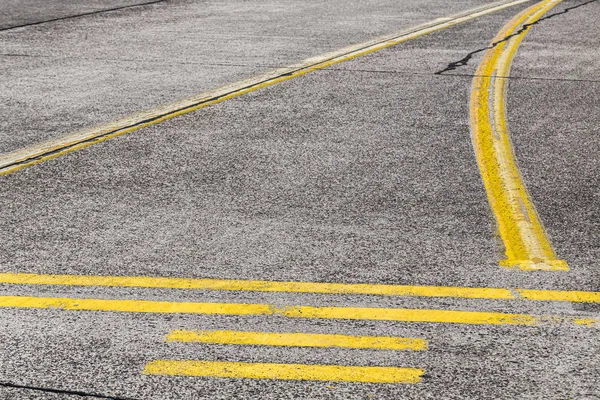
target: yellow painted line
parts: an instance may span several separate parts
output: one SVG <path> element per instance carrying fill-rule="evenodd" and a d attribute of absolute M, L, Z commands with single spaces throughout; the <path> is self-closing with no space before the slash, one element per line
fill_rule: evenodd
<path fill-rule="evenodd" d="M 244 80 L 179 101 L 126 117 L 120 120 L 16 151 L 0 155 L 0 175 L 4 175 L 41 162 L 100 142 L 130 132 L 215 104 L 234 97 L 346 61 L 434 32 L 516 5 L 524 3 L 531 0 L 513 0 L 494 3 L 473 9 L 460 14 L 435 20 L 403 31 L 344 48 L 340 50 L 313 57 L 294 65 L 274 70 L 253 78 Z"/>
<path fill-rule="evenodd" d="M 0 284 L 55 285 L 78 286 L 138 287 L 151 288 L 180 289 L 243 291 L 337 294 L 381 295 L 396 296 L 450 297 L 500 299 L 514 299 L 514 293 L 507 289 L 430 286 L 389 285 L 383 284 L 357 284 L 306 282 L 289 282 L 246 280 L 205 279 L 153 277 L 101 276 L 67 275 L 8 273 L 0 273 Z"/>
<path fill-rule="evenodd" d="M 275 332 L 220 331 L 191 330 L 173 330 L 166 337 L 167 342 L 188 342 L 219 344 L 252 345 L 310 347 L 331 347 L 394 350 L 409 350 L 418 351 L 427 350 L 428 346 L 427 340 L 418 338 L 410 338 L 375 336 L 352 336 L 337 334 L 287 333 Z"/>
<path fill-rule="evenodd" d="M 473 143 L 489 202 L 497 223 L 499 232 L 505 246 L 506 258 L 499 263 L 505 267 L 526 270 L 569 270 L 565 260 L 558 259 L 521 177 L 512 145 L 506 120 L 505 100 L 507 80 L 513 58 L 521 42 L 533 23 L 562 0 L 544 0 L 519 14 L 502 29 L 493 41 L 493 45 L 486 53 L 476 73 L 471 94 L 470 113 Z"/>
<path fill-rule="evenodd" d="M 39 309 L 52 309 L 86 311 L 107 311 L 141 313 L 180 314 L 247 315 L 272 315 L 293 318 L 368 320 L 406 322 L 440 323 L 488 325 L 523 325 L 558 324 L 596 326 L 597 319 L 563 316 L 538 316 L 522 314 L 449 310 L 382 308 L 331 307 L 295 306 L 279 307 L 267 304 L 180 302 L 134 300 L 29 297 L 31 296 L 0 296 L 0 308 Z"/>
<path fill-rule="evenodd" d="M 267 379 L 288 380 L 340 381 L 374 383 L 419 383 L 425 370 L 413 368 L 351 366 L 327 365 L 287 364 L 204 361 L 183 360 L 158 360 L 147 363 L 143 373 L 153 375 L 229 378 Z"/>
<path fill-rule="evenodd" d="M 600 292 L 490 288 L 455 287 L 447 286 L 426 286 L 375 284 L 357 284 L 310 282 L 289 282 L 246 280 L 206 279 L 154 277 L 136 276 L 98 276 L 10 273 L 0 273 L 0 284 L 37 285 L 91 286 L 104 287 L 131 287 L 173 289 L 243 291 L 301 293 L 334 294 L 377 295 L 390 296 L 425 297 L 476 298 L 481 299 L 508 300 L 523 299 L 527 300 L 550 301 L 585 302 L 595 303 L 600 302 Z"/>
<path fill-rule="evenodd" d="M 600 303 L 600 292 L 570 291 L 539 290 L 523 289 L 517 289 L 520 298 L 529 300 L 546 301 L 560 301 L 577 302 L 596 303 Z"/>

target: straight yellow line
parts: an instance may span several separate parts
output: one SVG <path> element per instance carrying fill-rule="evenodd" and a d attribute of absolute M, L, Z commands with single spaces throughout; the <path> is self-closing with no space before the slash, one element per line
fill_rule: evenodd
<path fill-rule="evenodd" d="M 399 32 L 308 59 L 294 65 L 271 71 L 259 76 L 241 81 L 186 99 L 132 115 L 120 120 L 26 148 L 0 155 L 0 175 L 4 175 L 21 169 L 100 142 L 130 132 L 215 104 L 234 97 L 346 61 L 443 29 L 513 6 L 524 3 L 531 0 L 513 0 L 490 4 L 467 11 L 463 13 L 445 18 L 439 18 L 433 21 Z"/>
<path fill-rule="evenodd" d="M 504 27 L 493 41 L 493 45 L 486 53 L 476 73 L 472 87 L 470 110 L 473 143 L 490 205 L 498 225 L 498 229 L 506 250 L 506 259 L 501 261 L 500 265 L 510 268 L 518 268 L 524 270 L 568 270 L 567 262 L 558 259 L 522 179 L 513 149 L 507 124 L 505 102 L 507 79 L 513 58 L 521 42 L 533 23 L 562 0 L 544 0 L 519 14 Z"/>
<path fill-rule="evenodd" d="M 251 345 L 278 346 L 313 347 L 331 347 L 394 350 L 409 350 L 418 351 L 427 350 L 428 346 L 427 340 L 418 338 L 410 338 L 375 336 L 352 336 L 337 334 L 287 333 L 275 332 L 220 331 L 192 330 L 173 330 L 166 337 L 167 342 L 190 342 L 220 344 Z"/>
<path fill-rule="evenodd" d="M 67 298 L 54 298 L 19 296 L 0 296 L 0 308 L 41 309 L 52 309 L 86 311 L 107 311 L 141 313 L 178 314 L 250 315 L 273 315 L 291 318 L 337 319 L 437 323 L 501 325 L 526 325 L 559 324 L 595 326 L 598 321 L 593 318 L 585 318 L 558 316 L 537 316 L 521 314 L 448 310 L 386 308 L 323 307 L 307 306 L 290 306 L 280 308 L 274 305 L 260 304 L 181 302 L 130 300 Z"/>
<path fill-rule="evenodd" d="M 153 375 L 183 376 L 204 377 L 235 378 L 294 380 L 337 381 L 375 383 L 419 383 L 425 370 L 413 368 L 381 367 L 348 366 L 330 365 L 284 364 L 262 363 L 227 362 L 208 361 L 177 360 L 158 360 L 147 363 L 143 373 Z"/>
<path fill-rule="evenodd" d="M 570 291 L 537 290 L 525 289 L 517 289 L 520 298 L 529 300 L 544 301 L 560 301 L 577 302 L 600 303 L 600 292 Z"/>
<path fill-rule="evenodd" d="M 393 285 L 381 284 L 355 284 L 311 282 L 288 282 L 244 280 L 178 278 L 133 276 L 93 276 L 15 273 L 0 273 L 0 284 L 37 285 L 91 286 L 104 287 L 130 287 L 176 289 L 243 291 L 332 294 L 380 295 L 387 296 L 471 298 L 502 300 L 509 300 L 520 299 L 542 301 L 559 301 L 600 303 L 600 292 L 517 289 L 495 288 L 481 288 L 438 286 Z"/>
<path fill-rule="evenodd" d="M 81 286 L 134 287 L 178 289 L 215 290 L 240 291 L 278 292 L 334 294 L 349 294 L 372 295 L 476 298 L 499 299 L 515 299 L 513 293 L 507 289 L 430 286 L 418 286 L 375 284 L 357 284 L 306 282 L 288 282 L 244 280 L 204 279 L 156 277 L 98 276 L 68 275 L 8 273 L 0 273 L 0 284 L 54 285 Z"/>

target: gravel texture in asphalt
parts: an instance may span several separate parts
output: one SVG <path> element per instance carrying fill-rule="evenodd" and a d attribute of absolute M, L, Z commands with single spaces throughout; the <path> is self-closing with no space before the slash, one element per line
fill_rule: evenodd
<path fill-rule="evenodd" d="M 508 121 L 522 175 L 559 256 L 569 261 L 570 272 L 513 272 L 497 266 L 503 254 L 471 144 L 468 107 L 473 75 L 489 42 L 527 3 L 211 106 L 187 115 L 0 177 L 0 272 L 95 275 L 192 277 L 203 278 L 553 289 L 599 291 L 600 232 L 598 98 L 600 63 L 598 51 L 600 2 L 563 1 L 529 31 L 515 59 L 508 90 Z M 135 399 L 488 399 L 591 399 L 599 397 L 598 328 L 551 323 L 538 326 L 501 326 L 356 320 L 296 319 L 273 315 L 183 315 L 0 308 L 0 399 L 69 399 L 79 395 L 1 386 L 3 382 L 22 386 Z M 2 57 L 0 144 L 8 150 L 206 90 L 281 65 L 483 4 L 475 1 L 445 2 L 292 2 L 274 0 L 262 2 L 207 2 L 173 1 L 1 32 L 3 52 L 31 52 L 35 57 Z M 3 285 L 1 295 L 294 305 L 455 310 L 598 317 L 598 304 L 558 302 L 163 289 Z M 141 373 L 147 362 L 159 359 L 414 367 L 426 370 L 423 382 L 409 385 L 149 376 Z M 163 337 L 172 329 L 230 330 L 414 337 L 429 339 L 429 349 L 423 352 L 169 343 Z M 72 5 L 1 20 L 3 26 L 89 10 Z M 451 70 L 446 67 L 473 53 L 467 64 Z M 104 2 L 107 8 L 132 2 Z"/>

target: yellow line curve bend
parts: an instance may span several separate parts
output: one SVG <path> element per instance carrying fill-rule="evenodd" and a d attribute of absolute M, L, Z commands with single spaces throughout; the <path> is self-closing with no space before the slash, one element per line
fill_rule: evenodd
<path fill-rule="evenodd" d="M 569 270 L 565 260 L 558 259 L 524 183 L 518 167 L 506 121 L 506 110 L 505 101 L 507 81 L 512 60 L 524 36 L 534 23 L 562 0 L 544 0 L 520 13 L 507 24 L 498 34 L 480 64 L 473 82 L 470 104 L 470 116 L 473 144 L 490 205 L 498 226 L 499 232 L 505 246 L 506 259 L 500 261 L 500 266 L 525 270 Z"/>

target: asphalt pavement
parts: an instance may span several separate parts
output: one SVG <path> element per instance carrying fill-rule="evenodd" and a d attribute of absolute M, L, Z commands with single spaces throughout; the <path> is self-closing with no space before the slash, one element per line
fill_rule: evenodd
<path fill-rule="evenodd" d="M 49 23 L 2 31 L 0 50 L 3 77 L 0 88 L 2 120 L 1 125 L 0 153 L 6 152 L 118 118 L 168 102 L 191 96 L 274 68 L 288 65 L 319 54 L 486 4 L 484 0 L 462 0 L 440 4 L 433 0 L 405 3 L 401 7 L 389 0 L 366 3 L 359 1 L 340 2 L 323 0 L 306 2 L 280 1 L 208 1 L 178 0 L 133 7 L 134 1 L 103 1 L 104 8 L 97 1 L 93 8 L 83 2 L 37 1 L 29 0 L 25 2 L 3 2 L 0 6 L 0 27 L 18 26 L 27 23 L 88 13 L 94 10 L 127 7 L 113 11 L 65 19 Z"/>
<path fill-rule="evenodd" d="M 564 0 L 540 18 L 526 34 L 512 65 L 507 92 L 507 122 L 520 172 L 557 254 L 569 264 L 569 271 L 525 271 L 498 266 L 505 253 L 473 149 L 469 109 L 474 74 L 493 38 L 514 16 L 536 3 L 526 2 L 325 68 L 0 176 L 0 288 L 0 399 L 112 398 L 117 399 L 600 399 L 599 323 L 588 322 L 599 317 L 600 204 L 599 167 L 600 5 L 598 1 Z M 73 2 L 5 2 L 0 16 L 0 154 L 12 151 L 183 98 L 339 48 L 484 5 L 484 1 L 334 1 L 294 2 L 278 0 L 234 2 L 173 0 L 135 7 L 133 1 Z M 158 360 L 411 368 L 422 371 L 418 383 L 385 383 L 307 379 L 271 379 L 153 374 L 147 367 Z M 361 348 L 243 345 L 232 343 L 183 343 L 164 339 L 173 330 L 281 332 L 425 339 L 429 345 L 419 351 Z M 221 290 L 146 284 L 10 284 L 6 274 L 22 274 L 126 277 L 213 278 L 223 285 L 236 280 L 261 280 L 255 289 Z M 269 281 L 411 286 L 413 292 L 401 296 L 312 290 L 264 291 Z M 507 289 L 504 296 L 441 295 L 443 288 L 432 289 L 433 295 L 415 294 L 422 286 Z M 590 300 L 530 301 L 519 289 L 585 292 Z M 184 302 L 230 304 L 237 311 L 198 313 L 174 311 Z M 328 312 L 343 308 L 342 317 L 310 317 L 289 307 L 305 306 Z M 374 318 L 378 310 L 416 310 L 413 317 Z M 493 323 L 493 314 L 472 322 L 478 312 L 516 316 L 512 323 Z M 102 304 L 93 311 L 82 299 L 135 301 Z M 265 312 L 238 312 L 239 305 L 268 305 Z M 44 307 L 31 305 L 48 298 L 62 299 Z M 545 316 L 530 324 L 527 316 Z"/>

